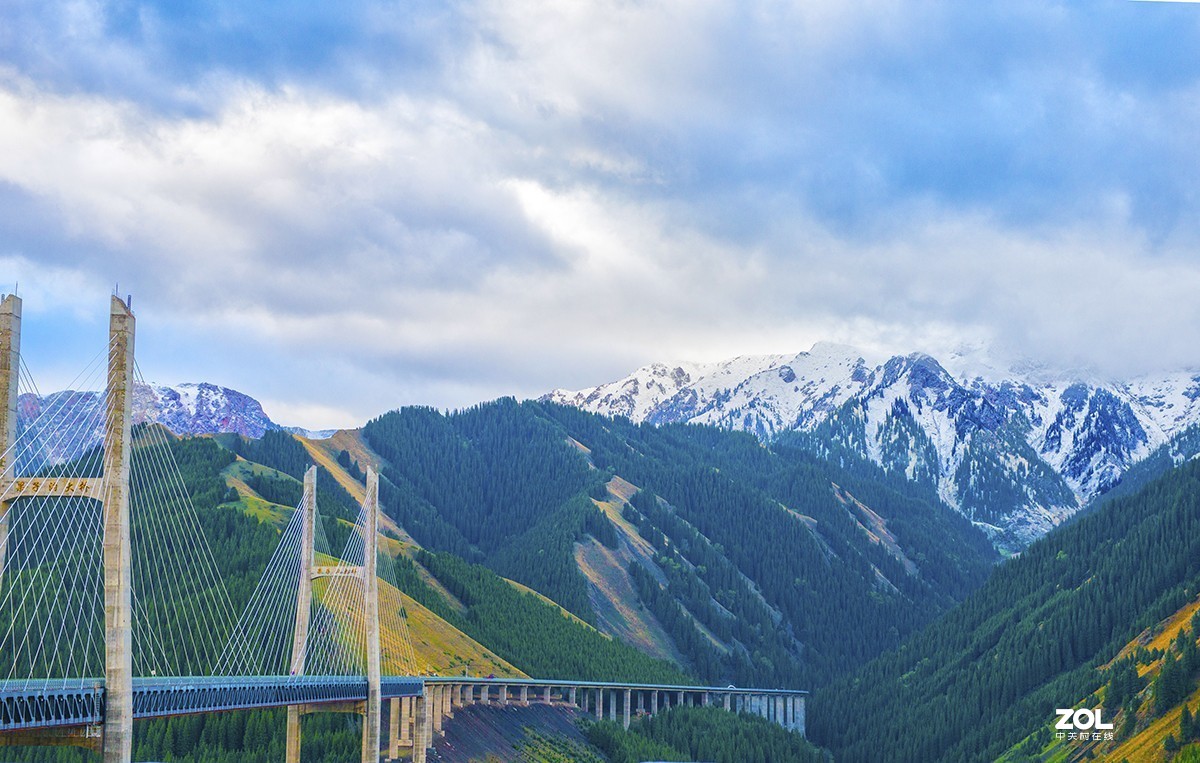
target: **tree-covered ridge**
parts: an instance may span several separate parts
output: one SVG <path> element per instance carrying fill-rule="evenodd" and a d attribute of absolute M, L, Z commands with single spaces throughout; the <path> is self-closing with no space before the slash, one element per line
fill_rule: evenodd
<path fill-rule="evenodd" d="M 403 409 L 371 421 L 362 433 L 372 449 L 386 459 L 382 489 L 385 507 L 423 547 L 473 560 L 545 594 L 587 620 L 594 622 L 585 582 L 573 557 L 576 543 L 589 535 L 613 546 L 617 540 L 607 520 L 592 508 L 592 498 L 604 498 L 604 483 L 617 474 L 661 500 L 661 508 L 626 507 L 627 517 L 656 548 L 651 568 L 629 571 L 642 602 L 668 630 L 691 670 L 706 680 L 796 686 L 819 684 L 890 647 L 981 583 L 996 557 L 983 534 L 925 490 L 857 458 L 835 467 L 789 442 L 766 448 L 749 435 L 702 427 L 637 425 L 551 404 L 503 400 L 448 415 L 424 408 Z M 872 539 L 872 532 L 835 492 L 835 483 L 879 514 L 903 555 Z"/>
<path fill-rule="evenodd" d="M 716 763 L 825 763 L 825 754 L 802 737 L 758 716 L 731 713 L 719 708 L 701 708 L 682 706 L 635 721 L 627 731 L 613 721 L 588 723 L 588 740 L 604 752 L 612 763 L 639 763 L 643 761 L 712 761 Z"/>
<path fill-rule="evenodd" d="M 1089 734 L 1083 738 L 1062 733 L 1049 722 L 1012 748 L 1000 759 L 1001 763 L 1029 763 L 1059 759 L 1065 754 L 1071 758 L 1129 761 L 1185 759 L 1200 737 L 1194 714 L 1200 703 L 1200 692 L 1197 688 L 1200 670 L 1200 598 L 1196 598 L 1158 624 L 1147 628 L 1121 650 L 1120 656 L 1102 669 L 1103 685 L 1088 697 L 1064 703 L 1064 707 L 1102 708 L 1103 719 L 1116 729 L 1093 740 Z"/>
<path fill-rule="evenodd" d="M 609 638 L 590 627 L 570 619 L 555 606 L 530 593 L 521 591 L 486 568 L 446 553 L 435 554 L 423 551 L 418 554 L 417 562 L 436 578 L 466 610 L 462 613 L 426 585 L 417 572 L 414 562 L 404 558 L 397 559 L 398 582 L 401 589 L 487 648 L 528 674 L 547 678 L 648 683 L 691 684 L 696 682 L 672 664 L 651 658 L 622 642 Z"/>
<path fill-rule="evenodd" d="M 985 579 L 995 555 L 985 537 L 958 514 L 866 463 L 859 474 L 827 463 L 785 442 L 766 448 L 750 435 L 697 426 L 650 426 L 600 418 L 568 408 L 546 406 L 546 413 L 565 424 L 573 437 L 589 447 L 595 465 L 618 474 L 663 499 L 670 510 L 657 528 L 685 561 L 681 566 L 700 577 L 710 589 L 752 610 L 738 586 L 720 582 L 723 565 L 705 552 L 717 551 L 775 614 L 774 634 L 747 646 L 758 677 L 773 676 L 777 685 L 817 685 L 880 652 L 954 602 Z M 878 509 L 918 565 L 918 575 L 908 575 L 902 564 L 872 539 L 834 492 L 836 482 Z M 789 640 L 802 646 L 791 654 L 791 666 L 769 644 L 781 645 Z M 734 676 L 739 657 L 733 650 L 725 674 Z"/>
<path fill-rule="evenodd" d="M 446 417 L 428 408 L 406 408 L 369 421 L 362 433 L 373 449 L 389 462 L 382 471 L 381 499 L 388 512 L 420 543 L 430 549 L 450 552 L 471 561 L 485 563 L 496 571 L 540 591 L 585 620 L 594 620 L 583 579 L 572 559 L 573 543 L 583 536 L 592 509 L 586 495 L 601 480 L 580 453 L 564 445 L 562 430 L 543 417 L 531 415 L 526 407 L 506 398 Z"/>
<path fill-rule="evenodd" d="M 809 729 L 814 740 L 832 749 L 838 761 L 876 760 L 881 743 L 892 761 L 990 761 L 1053 719 L 1053 710 L 1089 696 L 1114 676 L 1101 671 L 1135 635 L 1179 609 L 1200 591 L 1200 463 L 1192 462 L 1149 483 L 1138 493 L 1109 501 L 1097 511 L 1033 544 L 1024 554 L 999 568 L 988 582 L 952 611 L 894 651 L 816 695 L 811 705 Z M 1129 694 L 1127 668 L 1118 683 L 1117 693 Z"/>
<path fill-rule="evenodd" d="M 222 438 L 221 442 L 247 461 L 269 467 L 281 474 L 273 475 L 253 475 L 246 479 L 247 485 L 267 501 L 293 508 L 298 505 L 303 494 L 303 475 L 313 463 L 306 449 L 292 434 L 282 431 L 269 431 L 259 440 L 243 438 Z M 316 501 L 323 522 L 325 535 L 332 549 L 342 550 L 350 536 L 352 524 L 358 516 L 359 504 L 323 467 L 317 466 Z"/>

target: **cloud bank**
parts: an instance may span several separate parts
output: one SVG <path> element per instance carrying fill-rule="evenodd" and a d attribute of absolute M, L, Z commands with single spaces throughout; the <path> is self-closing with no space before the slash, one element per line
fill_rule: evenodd
<path fill-rule="evenodd" d="M 272 401 L 274 418 L 309 426 L 347 425 L 402 403 L 457 407 L 493 397 L 600 383 L 648 361 L 801 350 L 824 338 L 890 351 L 945 351 L 966 342 L 1058 367 L 1088 366 L 1117 376 L 1200 364 L 1198 164 L 1194 141 L 1200 122 L 1200 11 L 1185 4 L 1108 2 L 1083 8 L 1067 3 L 809 2 L 391 3 L 291 4 L 88 2 L 10 3 L 0 46 L 0 282 L 21 280 L 30 324 L 41 320 L 49 347 L 25 346 L 55 376 L 71 362 L 54 353 L 95 332 L 112 282 L 135 294 L 142 370 L 156 380 L 215 380 Z"/>

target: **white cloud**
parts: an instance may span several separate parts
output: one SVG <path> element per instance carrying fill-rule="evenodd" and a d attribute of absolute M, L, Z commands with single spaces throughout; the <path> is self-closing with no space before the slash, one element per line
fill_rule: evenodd
<path fill-rule="evenodd" d="M 384 72 L 371 72 L 365 92 L 292 76 L 282 86 L 221 70 L 176 85 L 181 99 L 203 108 L 165 109 L 150 100 L 53 85 L 12 67 L 0 81 L 0 189 L 25 199 L 34 233 L 11 237 L 0 266 L 29 274 L 28 292 L 65 311 L 119 279 L 148 319 L 214 351 L 157 350 L 171 377 L 235 384 L 271 400 L 286 422 L 312 426 L 408 401 L 455 407 L 499 394 L 594 384 L 646 361 L 800 349 L 826 338 L 890 351 L 934 350 L 985 340 L 1008 352 L 1124 373 L 1159 365 L 1200 365 L 1200 310 L 1190 307 L 1200 272 L 1194 262 L 1194 157 L 1186 138 L 1200 121 L 1190 80 L 1163 94 L 1108 80 L 1070 45 L 975 51 L 982 33 L 962 21 L 965 11 L 934 3 L 622 2 L 601 3 L 483 3 L 465 8 L 466 32 L 435 47 L 451 53 L 421 86 L 390 84 Z M 1071 17 L 1030 6 L 976 10 L 1003 42 L 1025 25 L 1053 37 Z M 106 47 L 94 18 L 83 12 L 75 31 L 97 49 Z M 139 51 L 111 42 L 113 66 L 137 68 Z M 66 286 L 71 296 L 54 302 L 45 293 Z M 1144 144 L 1117 151 L 1130 136 Z"/>

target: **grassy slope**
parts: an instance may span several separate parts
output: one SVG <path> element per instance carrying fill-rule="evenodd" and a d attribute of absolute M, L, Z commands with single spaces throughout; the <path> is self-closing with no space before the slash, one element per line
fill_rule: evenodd
<path fill-rule="evenodd" d="M 404 609 L 408 614 L 408 624 L 416 664 L 410 668 L 416 674 L 460 674 L 467 665 L 473 674 L 521 677 L 523 673 L 407 595 L 381 581 L 379 592 L 381 608 Z M 246 484 L 245 479 L 254 473 L 289 480 L 294 478 L 270 468 L 239 458 L 222 472 L 227 485 L 238 491 L 240 509 L 260 520 L 283 527 L 295 509 L 266 501 Z M 363 500 L 365 487 L 353 479 L 336 461 L 336 453 L 354 442 L 357 433 L 339 433 L 339 440 L 327 448 L 316 444 L 330 441 L 314 441 L 298 438 L 318 463 L 357 500 Z M 406 533 L 401 539 L 383 537 L 381 546 L 387 553 L 412 555 L 416 548 Z M 399 655 L 403 650 L 400 645 L 402 635 L 388 630 L 382 622 L 381 638 L 384 655 Z M 452 607 L 463 608 L 439 583 L 434 587 Z M 397 663 L 385 667 L 385 672 L 408 672 L 410 666 Z M 328 448 L 335 448 L 330 458 Z M 385 533 L 390 529 L 385 522 Z"/>
<path fill-rule="evenodd" d="M 651 612 L 637 605 L 637 598 L 626 570 L 629 564 L 636 556 L 643 565 L 655 568 L 652 547 L 638 533 L 637 529 L 620 515 L 627 500 L 639 488 L 616 476 L 609 484 L 609 501 L 596 501 L 597 506 L 608 515 L 625 541 L 621 552 L 612 552 L 597 543 L 577 544 L 576 558 L 593 591 L 591 602 L 600 614 L 599 630 L 607 636 L 619 638 L 651 656 L 682 664 L 682 659 L 673 642 Z M 338 452 L 345 449 L 360 464 L 381 462 L 381 458 L 365 443 L 360 430 L 344 430 L 325 440 L 310 440 L 298 438 L 317 462 L 357 499 L 361 499 L 365 489 L 336 461 Z M 399 536 L 400 551 L 415 563 L 423 581 L 434 590 L 456 611 L 465 612 L 466 608 L 433 576 L 416 561 L 416 551 L 421 547 L 404 530 L 389 520 L 384 529 Z M 541 593 L 509 579 L 515 589 L 533 594 L 547 603 L 559 608 L 565 616 L 588 628 L 593 628 Z M 438 618 L 447 628 L 454 628 Z"/>
<path fill-rule="evenodd" d="M 1071 761 L 1084 759 L 1090 754 L 1094 759 L 1146 763 L 1157 763 L 1166 759 L 1163 744 L 1168 734 L 1178 734 L 1179 722 L 1184 703 L 1178 705 L 1156 719 L 1150 711 L 1150 681 L 1160 672 L 1163 661 L 1161 657 L 1139 667 L 1138 672 L 1146 682 L 1146 686 L 1139 695 L 1138 730 L 1128 738 L 1082 744 L 1076 741 L 1058 740 L 1050 730 L 1052 723 L 1040 732 L 1051 741 L 1032 759 L 1042 761 Z M 1117 657 L 1104 668 L 1140 649 L 1165 651 L 1181 630 L 1187 630 L 1192 617 L 1200 607 L 1200 598 L 1196 598 L 1157 624 L 1146 629 L 1123 647 Z M 1074 703 L 1072 707 L 1098 707 L 1104 696 L 1102 690 Z M 1022 745 L 1016 745 L 999 760 L 1008 763 L 1030 760 L 1030 756 L 1021 754 L 1017 749 Z M 1185 700 L 1193 713 L 1200 709 L 1200 688 Z M 1105 721 L 1120 729 L 1124 714 L 1119 713 L 1113 717 L 1105 716 Z"/>
<path fill-rule="evenodd" d="M 284 526 L 294 511 L 294 507 L 276 504 L 266 500 L 247 485 L 245 480 L 252 475 L 262 475 L 290 479 L 288 475 L 265 466 L 247 461 L 240 457 L 221 472 L 227 485 L 237 491 L 242 510 L 262 522 L 267 522 L 280 527 Z"/>
<path fill-rule="evenodd" d="M 360 503 L 365 499 L 365 485 L 359 482 L 337 463 L 337 455 L 345 449 L 364 471 L 369 466 L 379 467 L 383 460 L 370 449 L 361 436 L 360 430 L 340 430 L 328 439 L 314 440 L 298 436 L 295 437 L 305 448 L 316 464 L 326 470 L 341 487 Z M 384 531 L 393 535 L 403 543 L 416 548 L 416 542 L 385 513 L 380 514 L 380 524 Z"/>

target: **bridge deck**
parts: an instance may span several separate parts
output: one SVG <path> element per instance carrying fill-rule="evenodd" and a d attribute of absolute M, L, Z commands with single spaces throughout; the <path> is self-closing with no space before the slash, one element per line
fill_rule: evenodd
<path fill-rule="evenodd" d="M 367 680 L 358 676 L 249 676 L 199 677 L 134 678 L 134 718 L 142 719 L 211 712 L 362 701 L 367 698 Z M 78 727 L 102 722 L 104 710 L 104 680 L 98 678 L 0 682 L 0 733 L 36 729 Z M 679 692 L 766 696 L 805 696 L 807 691 L 755 688 L 528 679 L 459 677 L 382 677 L 383 698 L 423 696 L 427 685 L 481 685 L 567 689 L 592 689 Z"/>
<path fill-rule="evenodd" d="M 189 677 L 134 678 L 134 718 L 141 719 L 208 712 L 279 707 L 301 704 L 311 705 L 366 700 L 368 683 L 364 677 L 346 676 Z M 104 679 L 68 679 L 43 681 L 0 682 L 0 732 L 87 725 L 102 722 L 104 706 Z M 385 677 L 381 680 L 383 697 L 421 696 L 424 683 L 420 678 Z"/>

